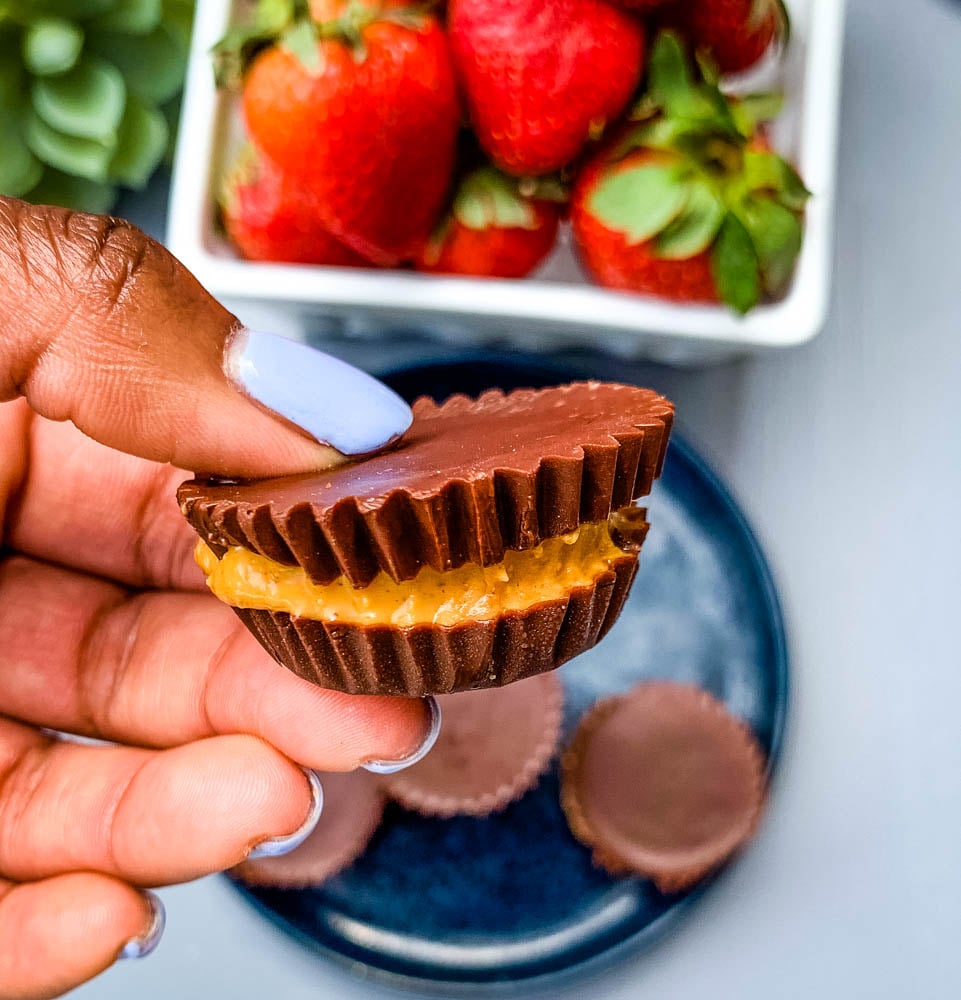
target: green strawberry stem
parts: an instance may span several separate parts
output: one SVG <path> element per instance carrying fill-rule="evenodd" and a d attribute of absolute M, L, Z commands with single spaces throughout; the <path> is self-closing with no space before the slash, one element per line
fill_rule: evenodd
<path fill-rule="evenodd" d="M 521 194 L 517 180 L 490 166 L 484 166 L 470 173 L 462 180 L 454 199 L 452 210 L 453 217 L 465 227 L 476 230 L 484 230 L 490 228 L 513 228 L 534 229 L 538 227 L 537 217 L 529 199 Z"/>
<path fill-rule="evenodd" d="M 669 31 L 659 34 L 651 54 L 647 90 L 630 116 L 635 123 L 611 150 L 609 167 L 589 197 L 589 209 L 606 227 L 623 235 L 629 245 L 649 244 L 654 256 L 677 260 L 708 252 L 718 296 L 741 315 L 755 306 L 763 295 L 775 296 L 786 288 L 802 245 L 802 215 L 809 193 L 791 164 L 768 149 L 758 133 L 760 123 L 780 110 L 779 95 L 762 94 L 737 99 L 725 97 L 712 73 L 689 60 L 679 38 Z"/>
<path fill-rule="evenodd" d="M 337 41 L 349 47 L 358 63 L 367 56 L 363 36 L 366 28 L 375 22 L 389 22 L 411 30 L 421 30 L 435 5 L 434 0 L 397 7 L 388 7 L 349 0 L 341 14 L 328 20 L 319 21 L 312 15 L 309 0 L 258 0 L 249 23 L 233 26 L 212 49 L 215 77 L 219 88 L 232 88 L 238 86 L 253 59 L 267 47 L 277 43 L 296 56 L 310 73 L 319 74 L 324 69 L 319 41 Z"/>

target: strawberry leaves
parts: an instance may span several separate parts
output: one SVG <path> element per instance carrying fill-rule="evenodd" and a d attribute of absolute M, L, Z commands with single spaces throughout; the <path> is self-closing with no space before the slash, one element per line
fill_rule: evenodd
<path fill-rule="evenodd" d="M 608 164 L 587 200 L 588 211 L 608 229 L 621 234 L 629 247 L 648 243 L 644 251 L 663 260 L 685 260 L 707 252 L 718 296 L 738 313 L 746 313 L 764 297 L 780 294 L 790 280 L 803 240 L 802 212 L 810 195 L 794 168 L 758 138 L 758 125 L 779 113 L 781 95 L 766 93 L 727 98 L 719 88 L 713 68 L 706 63 L 691 64 L 678 37 L 666 31 L 657 38 L 651 54 L 647 92 L 633 110 L 633 124 L 610 148 Z"/>
<path fill-rule="evenodd" d="M 588 204 L 590 212 L 609 228 L 624 234 L 628 243 L 634 245 L 647 241 L 665 229 L 682 211 L 687 203 L 688 192 L 679 180 L 677 168 L 673 166 L 645 165 L 636 168 L 610 173 L 591 195 Z"/>
<path fill-rule="evenodd" d="M 310 19 L 298 20 L 280 36 L 279 43 L 281 47 L 295 56 L 310 76 L 320 76 L 323 72 L 324 64 L 316 25 Z"/>
<path fill-rule="evenodd" d="M 664 259 L 687 259 L 705 251 L 713 242 L 724 219 L 725 213 L 723 203 L 709 184 L 693 180 L 687 187 L 687 196 L 684 208 L 676 218 L 660 232 L 655 241 L 654 250 L 657 256 Z"/>
<path fill-rule="evenodd" d="M 781 92 L 759 92 L 744 95 L 730 102 L 732 115 L 739 131 L 748 138 L 755 134 L 760 124 L 774 120 L 779 116 L 783 108 L 784 98 Z"/>
<path fill-rule="evenodd" d="M 324 72 L 324 61 L 320 43 L 324 40 L 334 40 L 348 46 L 359 63 L 367 56 L 363 33 L 368 26 L 376 21 L 392 23 L 413 31 L 421 31 L 428 22 L 429 4 L 383 9 L 359 0 L 348 0 L 339 14 L 326 20 L 318 20 L 312 11 L 308 0 L 258 0 L 253 9 L 250 22 L 232 27 L 212 49 L 217 86 L 224 88 L 237 87 L 254 58 L 265 48 L 276 43 L 296 57 L 310 75 L 319 76 Z"/>
<path fill-rule="evenodd" d="M 520 193 L 517 180 L 509 177 L 493 167 L 482 167 L 464 178 L 455 197 L 452 212 L 458 222 L 470 229 L 483 230 L 490 228 L 519 228 L 532 230 L 538 228 L 537 216 L 530 201 Z"/>
<path fill-rule="evenodd" d="M 803 239 L 802 225 L 796 214 L 771 199 L 752 197 L 743 202 L 739 216 L 749 234 L 757 256 L 758 267 L 764 290 L 768 295 L 775 295 L 782 291 L 790 279 Z"/>
<path fill-rule="evenodd" d="M 757 252 L 750 234 L 745 226 L 734 214 L 729 212 L 725 217 L 711 252 L 711 270 L 721 299 L 742 316 L 757 304 L 760 294 L 759 262 Z"/>
<path fill-rule="evenodd" d="M 693 77 L 681 40 L 673 32 L 665 31 L 659 35 L 651 52 L 648 76 L 648 93 L 644 100 L 661 111 L 665 119 L 672 123 L 677 133 L 718 134 L 739 139 L 740 135 L 728 102 L 715 83 L 707 79 L 697 80 Z"/>
<path fill-rule="evenodd" d="M 762 295 L 775 296 L 782 292 L 790 279 L 803 241 L 803 227 L 798 215 L 769 197 L 748 196 L 724 216 L 711 250 L 711 266 L 720 298 L 742 316 L 757 304 Z"/>
<path fill-rule="evenodd" d="M 258 0 L 253 9 L 249 22 L 235 25 L 211 49 L 217 87 L 230 88 L 239 84 L 247 68 L 258 53 L 275 41 L 297 23 L 310 18 L 308 0 Z"/>
<path fill-rule="evenodd" d="M 777 154 L 767 151 L 747 150 L 744 160 L 744 177 L 747 187 L 754 192 L 768 191 L 784 206 L 795 211 L 802 211 L 811 194 L 793 167 Z"/>

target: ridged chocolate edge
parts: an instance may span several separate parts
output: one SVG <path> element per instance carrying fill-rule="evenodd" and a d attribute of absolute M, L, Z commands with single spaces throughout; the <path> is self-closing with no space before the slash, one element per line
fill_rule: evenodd
<path fill-rule="evenodd" d="M 367 586 L 381 570 L 397 581 L 412 579 L 425 565 L 442 572 L 469 563 L 487 566 L 503 561 L 505 551 L 531 549 L 545 539 L 572 532 L 582 523 L 601 521 L 649 492 L 662 467 L 673 419 L 673 404 L 653 391 L 623 385 L 625 392 L 649 394 L 648 409 L 635 426 L 604 440 L 583 445 L 581 458 L 543 457 L 532 472 L 498 468 L 492 475 L 474 479 L 453 479 L 434 495 L 420 496 L 397 489 L 373 507 L 362 497 L 349 497 L 321 511 L 307 501 L 279 512 L 267 505 L 252 505 L 230 501 L 203 501 L 201 484 L 187 482 L 177 491 L 183 513 L 200 536 L 220 555 L 230 546 L 242 546 L 282 564 L 301 566 L 313 582 L 324 585 L 344 575 L 354 587 Z M 488 404 L 503 392 L 493 389 L 474 400 L 454 396 L 437 410 L 455 415 L 460 407 Z M 535 391 L 519 390 L 510 397 Z"/>
<path fill-rule="evenodd" d="M 637 553 L 630 553 L 614 561 L 610 570 L 600 575 L 589 585 L 573 589 L 567 598 L 539 603 L 523 610 L 506 612 L 491 621 L 464 621 L 451 626 L 420 624 L 409 627 L 324 622 L 258 609 L 233 609 L 273 658 L 299 676 L 322 687 L 350 693 L 419 696 L 499 686 L 553 669 L 595 645 L 611 628 L 622 609 L 637 570 Z"/>
<path fill-rule="evenodd" d="M 381 824 L 388 799 L 384 790 L 378 786 L 377 795 L 372 809 L 363 817 L 363 821 L 354 828 L 355 837 L 336 854 L 325 859 L 323 863 L 307 864 L 295 875 L 289 871 L 289 860 L 295 856 L 296 851 L 284 858 L 265 858 L 243 862 L 227 871 L 229 877 L 252 886 L 269 888 L 298 889 L 318 887 L 353 864 L 366 850 Z M 316 832 L 310 836 L 317 836 Z"/>
<path fill-rule="evenodd" d="M 723 717 L 742 740 L 755 765 L 756 781 L 755 807 L 745 832 L 739 843 L 729 850 L 720 850 L 682 868 L 653 863 L 643 868 L 628 861 L 606 844 L 588 819 L 579 795 L 575 775 L 587 746 L 594 734 L 630 692 L 605 698 L 597 702 L 581 719 L 570 743 L 561 755 L 560 770 L 561 779 L 560 798 L 562 809 L 572 834 L 581 843 L 590 849 L 593 863 L 611 875 L 638 875 L 651 879 L 663 894 L 676 893 L 690 888 L 719 868 L 742 848 L 755 834 L 764 810 L 766 775 L 765 757 L 754 734 L 747 725 L 707 692 L 692 685 L 688 685 L 700 695 L 704 705 Z M 676 686 L 675 682 L 649 681 L 640 683 L 637 688 L 667 683 Z"/>
<path fill-rule="evenodd" d="M 516 762 L 517 770 L 512 777 L 482 792 L 462 790 L 461 794 L 440 794 L 428 791 L 418 782 L 415 768 L 384 777 L 380 785 L 389 797 L 407 809 L 425 816 L 448 819 L 457 816 L 487 817 L 501 811 L 520 798 L 536 785 L 548 767 L 557 750 L 561 734 L 564 710 L 564 689 L 558 677 L 549 673 L 545 676 L 551 682 L 543 693 L 543 725 L 536 743 L 526 755 L 521 755 Z"/>

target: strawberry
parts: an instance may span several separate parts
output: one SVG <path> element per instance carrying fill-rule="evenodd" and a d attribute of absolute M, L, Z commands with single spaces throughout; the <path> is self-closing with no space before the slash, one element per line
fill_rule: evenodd
<path fill-rule="evenodd" d="M 676 0 L 611 0 L 615 5 L 644 14 L 651 12 L 660 7 L 676 2 Z"/>
<path fill-rule="evenodd" d="M 370 266 L 368 262 L 328 233 L 319 219 L 313 199 L 269 161 L 247 146 L 225 181 L 222 207 L 224 224 L 229 237 L 244 257 L 250 260 L 361 267 Z"/>
<path fill-rule="evenodd" d="M 643 71 L 645 34 L 640 22 L 627 13 L 599 0 L 451 0 L 448 12 L 449 34 L 455 62 L 466 96 L 470 118 L 481 146 L 498 168 L 515 175 L 538 175 L 556 171 L 576 158 L 590 138 L 597 137 L 609 121 L 618 118 L 630 100 Z"/>
<path fill-rule="evenodd" d="M 809 193 L 792 167 L 770 149 L 757 123 L 777 112 L 778 102 L 768 94 L 732 100 L 723 97 L 714 80 L 694 77 L 677 36 L 666 32 L 659 36 L 651 55 L 648 92 L 635 111 L 636 120 L 589 160 L 576 180 L 572 198 L 571 218 L 577 249 L 586 268 L 600 284 L 680 301 L 703 302 L 723 301 L 742 314 L 763 298 L 782 294 L 791 277 L 802 239 L 802 212 Z"/>
<path fill-rule="evenodd" d="M 556 238 L 563 195 L 556 185 L 533 186 L 529 194 L 522 194 L 519 182 L 490 166 L 479 168 L 465 177 L 458 190 L 448 217 L 419 255 L 416 266 L 421 271 L 509 278 L 523 278 L 536 268 L 552 249 Z"/>
<path fill-rule="evenodd" d="M 790 25 L 788 13 L 783 0 L 689 0 L 679 11 L 678 27 L 690 40 L 695 50 L 708 56 L 722 73 L 736 73 L 746 70 L 757 63 L 775 40 L 784 44 L 788 40 Z"/>
<path fill-rule="evenodd" d="M 287 173 L 311 190 L 327 230 L 362 256 L 386 266 L 410 259 L 431 231 L 443 207 L 451 180 L 460 111 L 446 38 L 435 16 L 392 0 L 334 0 L 308 5 L 302 0 L 285 4 L 261 0 L 260 19 L 245 35 L 235 33 L 218 46 L 221 71 L 244 66 L 254 52 L 243 83 L 242 105 L 248 131 L 255 144 Z M 279 41 L 257 51 L 265 39 Z"/>

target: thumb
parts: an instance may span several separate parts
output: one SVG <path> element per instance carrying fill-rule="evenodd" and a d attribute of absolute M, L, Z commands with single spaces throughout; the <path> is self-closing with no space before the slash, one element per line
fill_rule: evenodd
<path fill-rule="evenodd" d="M 30 205 L 0 196 L 0 403 L 24 395 L 35 412 L 55 420 L 70 420 L 92 438 L 117 449 L 200 472 L 241 476 L 260 476 L 298 472 L 335 464 L 344 454 L 363 454 L 385 445 L 408 428 L 412 416 L 406 404 L 382 384 L 349 365 L 297 343 L 244 330 L 162 246 L 123 220 Z"/>

